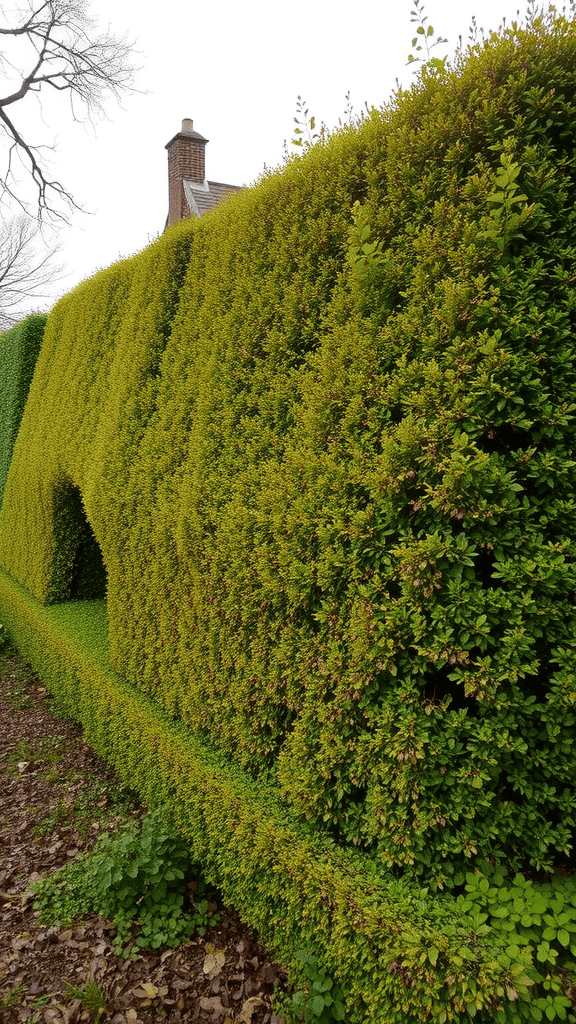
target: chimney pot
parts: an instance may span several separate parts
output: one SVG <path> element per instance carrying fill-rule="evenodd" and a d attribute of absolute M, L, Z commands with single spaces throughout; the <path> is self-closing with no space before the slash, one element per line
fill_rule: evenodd
<path fill-rule="evenodd" d="M 181 129 L 183 133 L 192 133 L 194 129 L 193 128 L 193 120 L 188 118 L 182 119 L 182 129 Z"/>

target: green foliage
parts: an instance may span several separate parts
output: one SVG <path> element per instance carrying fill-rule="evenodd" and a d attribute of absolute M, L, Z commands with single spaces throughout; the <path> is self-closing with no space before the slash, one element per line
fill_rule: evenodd
<path fill-rule="evenodd" d="M 179 837 L 164 823 L 161 810 L 149 814 L 140 829 L 135 823 L 125 824 L 118 835 L 103 838 L 91 858 L 90 870 L 94 883 L 98 912 L 104 917 L 112 918 L 118 929 L 114 947 L 119 951 L 123 949 L 134 956 L 135 950 L 131 943 L 133 922 L 138 921 L 139 927 L 135 948 L 157 948 L 162 945 L 176 946 L 190 935 L 193 923 L 183 914 L 184 879 L 190 864 L 189 854 Z"/>
<path fill-rule="evenodd" d="M 479 1009 L 495 1005 L 513 979 L 504 951 L 496 951 L 483 937 L 471 932 L 467 915 L 463 919 L 451 901 L 440 904 L 427 890 L 395 878 L 360 855 L 344 851 L 296 821 L 276 792 L 261 781 L 256 783 L 178 723 L 162 716 L 155 706 L 110 669 L 105 637 L 98 634 L 99 603 L 81 602 L 44 607 L 0 571 L 0 608 L 14 633 L 19 647 L 84 726 L 86 739 L 140 795 L 144 803 L 169 805 L 183 837 L 206 877 L 291 970 L 294 981 L 303 975 L 296 953 L 303 945 L 315 949 L 324 969 L 346 993 L 348 1024 L 385 1020 L 391 1024 L 417 1024 L 424 1014 L 446 1013 L 448 1022 L 459 1021 L 463 1001 Z M 73 878 L 83 899 L 85 872 L 80 867 Z M 94 614 L 91 630 L 87 605 Z M 68 914 L 81 912 L 65 905 Z"/>
<path fill-rule="evenodd" d="M 65 926 L 90 913 L 94 910 L 95 895 L 91 879 L 86 872 L 86 856 L 79 855 L 58 872 L 41 880 L 34 888 L 36 909 L 38 910 L 40 923 Z"/>
<path fill-rule="evenodd" d="M 67 480 L 54 493 L 54 519 L 55 541 L 57 551 L 59 600 L 80 599 L 90 600 L 104 598 L 106 594 L 107 577 L 101 549 L 86 514 L 79 489 Z"/>
<path fill-rule="evenodd" d="M 2 412 L 0 416 L 0 507 L 1 505 L 7 477 L 18 432 L 42 340 L 47 317 L 43 315 L 32 315 L 9 330 L 0 334 L 0 408 Z"/>
<path fill-rule="evenodd" d="M 25 739 L 18 742 L 4 757 L 4 763 L 7 767 L 14 766 L 23 761 L 41 761 L 51 764 L 56 764 L 62 759 L 64 751 L 64 737 L 59 735 L 45 736 L 38 741 Z"/>
<path fill-rule="evenodd" d="M 297 110 L 294 120 L 296 126 L 294 129 L 294 136 L 291 141 L 292 146 L 299 148 L 307 149 L 319 142 L 324 136 L 324 126 L 321 127 L 320 131 L 316 131 L 316 120 L 314 116 L 309 114 L 309 110 L 305 101 L 299 95 L 297 98 Z"/>
<path fill-rule="evenodd" d="M 10 991 L 0 998 L 0 1009 L 5 1009 L 10 1010 L 14 1008 L 18 1005 L 19 999 L 22 993 L 26 991 L 28 987 L 24 984 L 18 984 L 11 989 Z"/>
<path fill-rule="evenodd" d="M 352 208 L 353 225 L 349 231 L 349 238 L 348 261 L 355 275 L 361 282 L 365 282 L 379 265 L 384 262 L 383 247 L 383 241 L 371 240 L 372 230 L 358 199 Z"/>
<path fill-rule="evenodd" d="M 476 871 L 466 873 L 465 895 L 458 896 L 457 906 L 470 916 L 470 924 L 477 934 L 489 935 L 493 942 L 498 942 L 513 966 L 523 955 L 525 976 L 517 978 L 508 995 L 513 1004 L 498 1011 L 492 1019 L 503 1022 L 521 1020 L 535 1021 L 576 1020 L 569 992 L 576 982 L 576 882 L 571 876 L 555 874 L 549 882 L 540 883 L 527 879 L 521 874 L 508 878 L 504 867 L 481 861 Z"/>
<path fill-rule="evenodd" d="M 514 239 L 526 241 L 521 229 L 534 212 L 535 204 L 528 205 L 526 195 L 518 194 L 519 185 L 515 182 L 521 172 L 521 168 L 508 153 L 503 152 L 500 157 L 500 166 L 495 175 L 496 190 L 486 198 L 491 211 L 486 220 L 486 229 L 479 235 L 493 240 L 502 256 L 506 252 L 510 242 Z"/>
<path fill-rule="evenodd" d="M 287 992 L 279 988 L 276 988 L 272 997 L 272 1006 L 275 1016 L 282 1018 L 286 1024 L 300 1024 L 298 1016 L 291 997 Z"/>
<path fill-rule="evenodd" d="M 37 906 L 42 923 L 66 924 L 92 910 L 104 918 L 112 919 L 118 931 L 113 944 L 116 952 L 134 960 L 139 949 L 179 945 L 196 929 L 202 934 L 220 918 L 211 913 L 208 900 L 201 900 L 191 913 L 184 909 L 185 895 L 184 879 L 191 866 L 189 851 L 166 820 L 164 812 L 158 809 L 149 813 L 142 822 L 128 821 L 114 834 L 101 836 L 90 855 L 78 858 L 38 884 L 35 890 Z"/>
<path fill-rule="evenodd" d="M 527 28 L 515 25 L 458 55 L 453 66 L 423 67 L 412 87 L 354 129 L 349 126 L 201 219 L 175 227 L 139 256 L 105 271 L 61 300 L 50 314 L 0 512 L 0 564 L 43 603 L 69 599 L 79 547 L 79 508 L 93 532 L 107 575 L 106 605 L 49 611 L 42 654 L 61 701 L 127 774 L 177 804 L 183 830 L 214 862 L 213 871 L 260 925 L 253 852 L 246 868 L 230 852 L 241 824 L 253 842 L 257 819 L 278 805 L 341 864 L 328 887 L 331 859 L 311 870 L 308 835 L 300 848 L 299 894 L 284 898 L 271 868 L 265 882 L 272 923 L 293 955 L 295 930 L 359 1007 L 367 984 L 381 1015 L 430 1016 L 496 1007 L 512 977 L 504 949 L 482 946 L 478 955 L 455 917 L 418 892 L 449 885 L 480 856 L 518 870 L 548 872 L 560 863 L 572 867 L 576 800 L 576 672 L 575 247 L 576 25 L 556 14 L 533 11 Z M 196 765 L 184 794 L 178 773 L 120 736 L 102 695 L 87 692 L 89 670 L 110 679 L 94 634 L 108 611 L 113 668 L 152 705 L 145 729 L 132 705 L 130 733 L 157 742 L 156 715 L 191 731 L 167 740 L 174 757 Z M 214 753 L 222 803 L 218 819 L 198 770 L 204 742 Z M 287 852 L 279 863 L 267 821 L 259 855 L 284 878 L 296 869 Z M 358 983 L 343 937 L 358 927 L 353 952 L 369 982 Z M 392 907 L 412 922 L 400 939 L 381 935 L 395 918 Z M 348 880 L 359 863 L 365 882 L 351 912 Z M 116 710 L 122 690 L 116 679 L 105 692 Z M 448 959 L 453 983 L 435 987 Z M 375 953 L 368 935 L 381 939 L 387 962 Z M 61 638 L 67 628 L 77 630 L 71 648 Z M 373 904 L 367 877 L 379 882 Z M 13 630 L 16 611 L 1 613 Z M 335 902 L 324 909 L 325 885 Z"/>
<path fill-rule="evenodd" d="M 307 989 L 297 991 L 292 998 L 292 1003 L 298 1015 L 297 1019 L 308 1024 L 329 1024 L 333 1021 L 343 1021 L 345 1017 L 344 997 L 342 991 L 318 964 L 317 958 L 303 951 L 298 951 L 296 955 L 303 963 L 306 976 L 309 982 Z"/>
<path fill-rule="evenodd" d="M 96 782 L 84 786 L 78 791 L 76 772 L 72 771 L 63 771 L 55 768 L 47 771 L 42 771 L 42 776 L 50 782 L 61 786 L 65 793 L 64 797 L 58 800 L 50 812 L 35 824 L 34 829 L 37 835 L 49 835 L 56 831 L 72 831 L 80 836 L 85 837 L 97 816 L 103 828 L 110 820 L 129 813 L 134 807 L 133 794 L 125 787 L 118 789 L 117 784 L 112 789 L 104 784 Z"/>
<path fill-rule="evenodd" d="M 414 8 L 411 12 L 411 23 L 417 24 L 416 34 L 412 41 L 412 52 L 408 56 L 407 63 L 409 64 L 423 61 L 431 68 L 437 71 L 445 71 L 446 58 L 432 58 L 430 52 L 435 47 L 448 41 L 440 36 L 434 39 L 434 27 L 428 23 L 428 19 L 424 12 L 424 5 L 418 0 L 414 0 Z"/>
<path fill-rule="evenodd" d="M 55 805 L 47 816 L 42 819 L 35 827 L 35 831 L 37 835 L 42 836 L 50 835 L 67 823 L 70 817 L 71 809 L 69 804 L 63 799 L 58 799 Z"/>
<path fill-rule="evenodd" d="M 81 1000 L 82 1004 L 90 1013 L 93 1024 L 97 1024 L 108 1007 L 108 1001 L 106 995 L 93 979 L 88 978 L 83 987 L 76 986 L 69 982 L 66 983 L 66 988 L 65 995 L 69 998 Z"/>
<path fill-rule="evenodd" d="M 99 274 L 60 301 L 50 315 L 0 513 L 0 557 L 3 567 L 44 602 L 83 596 L 81 562 L 102 567 L 113 664 L 134 685 L 253 776 L 277 786 L 292 809 L 341 844 L 366 851 L 379 865 L 443 886 L 477 854 L 547 871 L 571 855 L 575 822 L 576 749 L 572 741 L 576 709 L 574 622 L 576 509 L 574 295 L 576 26 L 551 13 L 475 46 L 440 76 L 426 72 L 388 108 L 340 132 L 205 217 L 175 227 L 144 252 Z M 90 536 L 92 555 L 83 561 L 84 540 Z"/>
<path fill-rule="evenodd" d="M 209 928 L 214 927 L 221 919 L 220 914 L 215 911 L 215 904 L 211 903 L 208 899 L 203 899 L 194 904 L 194 909 L 192 917 L 194 924 L 194 933 L 204 936 Z"/>

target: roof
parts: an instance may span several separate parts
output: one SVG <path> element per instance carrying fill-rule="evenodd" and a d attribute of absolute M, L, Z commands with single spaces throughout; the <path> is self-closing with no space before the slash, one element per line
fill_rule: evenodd
<path fill-rule="evenodd" d="M 186 199 L 191 216 L 199 216 L 213 208 L 229 193 L 241 190 L 241 186 L 227 184 L 205 180 L 203 183 L 189 179 L 184 179 L 183 184 Z"/>

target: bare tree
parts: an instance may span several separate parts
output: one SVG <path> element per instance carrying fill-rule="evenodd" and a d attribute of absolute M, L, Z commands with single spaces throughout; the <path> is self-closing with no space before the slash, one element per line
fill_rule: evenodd
<path fill-rule="evenodd" d="M 0 224 L 0 329 L 5 329 L 17 321 L 22 314 L 23 303 L 29 306 L 31 301 L 44 298 L 50 294 L 50 287 L 56 278 L 61 276 L 63 272 L 62 266 L 55 263 L 58 249 L 57 245 L 47 246 L 40 223 L 23 214 Z"/>
<path fill-rule="evenodd" d="M 35 199 L 35 216 L 41 218 L 48 215 L 66 219 L 63 208 L 76 207 L 73 197 L 61 182 L 50 178 L 43 146 L 30 141 L 29 130 L 18 124 L 17 103 L 34 96 L 38 101 L 49 92 L 67 94 L 73 120 L 89 120 L 102 109 L 104 100 L 110 93 L 118 100 L 123 92 L 132 90 L 134 69 L 131 57 L 131 44 L 124 38 L 116 37 L 109 32 L 99 33 L 94 20 L 89 16 L 85 0 L 28 0 L 27 5 L 18 9 L 7 24 L 8 16 L 4 7 L 0 11 L 0 42 L 4 47 L 0 52 L 0 74 L 8 80 L 3 90 L 8 94 L 0 97 L 0 128 L 7 144 L 7 155 L 4 167 L 0 172 L 0 199 L 16 201 L 24 211 L 29 212 L 29 204 L 22 196 L 23 188 L 15 169 L 15 164 L 23 165 L 33 183 Z"/>

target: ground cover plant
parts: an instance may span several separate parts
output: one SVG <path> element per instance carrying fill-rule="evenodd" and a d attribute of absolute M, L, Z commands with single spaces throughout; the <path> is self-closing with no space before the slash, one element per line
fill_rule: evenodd
<path fill-rule="evenodd" d="M 137 824 L 145 813 L 133 795 L 85 743 L 76 724 L 56 716 L 46 687 L 14 649 L 0 652 L 0 1019 L 3 1024 L 78 1024 L 98 1019 L 101 1024 L 149 1024 L 166 1019 L 176 1024 L 209 1023 L 219 1006 L 232 1018 L 251 1017 L 251 1024 L 282 1024 L 271 1010 L 272 991 L 286 988 L 285 975 L 231 910 L 219 904 L 220 923 L 176 948 L 162 946 L 156 950 L 139 947 L 138 957 L 126 958 L 114 953 L 115 926 L 91 912 L 84 916 L 80 912 L 65 927 L 40 922 L 32 890 L 42 877 L 45 881 L 89 854 L 98 835 L 115 835 L 125 822 Z M 35 832 L 50 805 L 67 796 L 72 793 L 98 791 L 87 830 L 87 811 L 57 823 L 50 835 Z M 9 698 L 17 679 L 28 699 L 24 707 Z"/>
<path fill-rule="evenodd" d="M 576 27 L 554 11 L 532 11 L 528 27 L 513 25 L 447 62 L 426 65 L 415 85 L 356 127 L 345 128 L 196 223 L 179 225 L 139 256 L 106 270 L 59 302 L 49 319 L 6 485 L 0 520 L 3 612 L 29 657 L 42 666 L 117 768 L 170 805 L 187 840 L 213 858 L 213 870 L 254 924 L 264 920 L 249 885 L 256 855 L 237 865 L 237 833 L 260 835 L 271 938 L 293 964 L 301 927 L 316 941 L 307 950 L 346 991 L 358 1020 L 377 1009 L 392 1021 L 428 1014 L 513 1014 L 567 1014 L 572 966 L 562 941 L 553 946 L 542 932 L 569 933 L 559 908 L 529 942 L 506 941 L 505 930 L 454 898 L 481 862 L 492 864 L 506 892 L 516 874 L 536 883 L 573 870 L 576 769 L 574 403 Z M 260 813 L 320 862 L 309 871 L 310 907 L 303 907 L 302 870 L 279 858 Z M 136 752 L 127 721 L 164 750 Z M 211 814 L 207 777 L 226 810 L 226 830 Z M 407 921 L 398 952 L 382 922 Z M 105 701 L 88 678 L 96 663 Z M 273 872 L 291 875 L 281 895 Z M 73 597 L 85 600 L 83 631 Z M 413 926 L 420 937 L 408 951 L 405 937 Z M 364 989 L 354 976 L 355 962 L 363 962 Z M 350 897 L 354 863 L 360 880 Z M 357 954 L 343 950 L 345 932 Z"/>
<path fill-rule="evenodd" d="M 573 1010 L 576 987 L 576 887 L 573 880 L 560 873 L 543 883 L 534 882 L 519 874 L 510 879 L 502 867 L 484 862 L 475 873 L 468 873 L 466 877 L 465 894 L 458 897 L 459 904 L 474 913 L 480 927 L 488 928 L 500 937 L 512 957 L 518 955 L 520 948 L 528 949 L 532 956 L 532 977 L 535 987 L 530 1000 L 517 1002 L 515 1013 L 518 1020 L 574 1020 Z M 494 1016 L 497 1021 L 509 1020 L 511 1015 L 501 1011 Z"/>
<path fill-rule="evenodd" d="M 88 856 L 76 859 L 57 874 L 41 881 L 35 891 L 36 904 L 42 924 L 69 924 L 77 918 L 93 911 L 103 918 L 112 920 L 117 930 L 114 947 L 119 954 L 136 959 L 140 949 L 179 945 L 195 933 L 203 934 L 220 921 L 220 916 L 207 898 L 202 898 L 203 883 L 199 894 L 185 908 L 186 880 L 198 876 L 199 868 L 193 869 L 188 849 L 168 821 L 162 809 L 157 807 L 139 823 L 127 821 L 111 836 L 104 833 Z"/>

